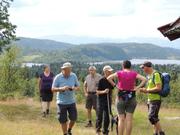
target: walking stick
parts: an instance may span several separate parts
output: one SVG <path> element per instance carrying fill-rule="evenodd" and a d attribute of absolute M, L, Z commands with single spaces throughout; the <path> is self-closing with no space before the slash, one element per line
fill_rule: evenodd
<path fill-rule="evenodd" d="M 110 105 L 109 96 L 109 92 L 107 93 L 107 97 L 108 109 L 108 113 L 109 121 L 112 121 L 113 116 L 112 113 Z M 111 115 L 112 118 L 110 118 Z M 112 132 L 112 127 L 111 130 Z M 112 122 L 111 123 L 112 125 Z"/>

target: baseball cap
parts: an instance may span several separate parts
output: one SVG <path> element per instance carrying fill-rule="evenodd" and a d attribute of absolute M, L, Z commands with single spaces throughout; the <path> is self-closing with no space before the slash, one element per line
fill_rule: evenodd
<path fill-rule="evenodd" d="M 152 63 L 150 61 L 146 61 L 139 67 L 141 68 L 148 67 L 152 67 Z"/>

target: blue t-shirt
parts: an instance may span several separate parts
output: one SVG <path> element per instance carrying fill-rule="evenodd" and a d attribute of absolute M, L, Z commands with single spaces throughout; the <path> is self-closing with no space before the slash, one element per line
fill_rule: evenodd
<path fill-rule="evenodd" d="M 77 74 L 71 73 L 69 77 L 63 77 L 65 76 L 61 73 L 57 75 L 54 79 L 52 86 L 53 88 L 56 87 L 56 88 L 60 87 L 69 86 L 69 87 L 80 86 L 78 79 L 76 75 Z M 75 92 L 73 91 L 66 91 L 64 92 L 57 92 L 57 98 L 56 96 L 57 102 L 57 104 L 64 104 L 62 105 L 72 104 L 76 102 L 75 97 Z"/>

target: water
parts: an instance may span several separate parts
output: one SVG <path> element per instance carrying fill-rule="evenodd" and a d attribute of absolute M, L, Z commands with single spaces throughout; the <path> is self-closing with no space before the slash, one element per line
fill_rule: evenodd
<path fill-rule="evenodd" d="M 158 59 L 132 59 L 131 62 L 132 64 L 136 64 L 135 65 L 144 63 L 144 61 L 151 61 L 153 64 L 166 65 L 170 64 L 171 66 L 171 64 L 180 65 L 180 60 L 172 60 Z M 114 61 L 107 61 L 101 62 L 89 63 L 92 64 L 114 64 L 121 63 L 124 61 L 120 61 L 116 60 Z"/>
<path fill-rule="evenodd" d="M 25 67 L 40 66 L 45 65 L 42 63 L 23 63 L 22 66 Z"/>

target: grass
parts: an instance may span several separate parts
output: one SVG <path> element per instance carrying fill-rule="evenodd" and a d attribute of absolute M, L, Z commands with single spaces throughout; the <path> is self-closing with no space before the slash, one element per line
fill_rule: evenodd
<path fill-rule="evenodd" d="M 41 116 L 40 111 L 40 104 L 36 101 L 31 100 L 33 99 L 28 99 L 26 100 L 20 100 L 22 101 L 17 100 L 2 102 L 0 102 L 0 135 L 55 135 L 61 135 L 62 133 L 60 126 L 56 118 L 56 106 L 54 102 L 52 104 L 52 112 L 50 116 L 44 120 Z M 131 135 L 152 135 L 152 129 L 147 119 L 147 110 L 146 106 L 140 105 L 137 109 L 135 113 L 134 122 L 133 134 Z M 180 120 L 168 120 L 164 118 L 168 117 L 175 117 L 180 116 L 179 111 L 180 113 L 180 109 L 170 109 L 162 108 L 160 113 L 161 115 L 161 122 L 163 127 L 167 133 L 167 135 L 179 135 L 180 133 Z M 78 110 L 79 118 L 77 123 L 73 131 L 74 135 L 91 135 L 95 134 L 95 129 L 91 128 L 91 129 L 84 128 L 85 123 L 86 121 L 84 105 L 79 104 L 81 105 L 78 105 Z M 93 114 L 93 118 L 95 121 L 95 114 Z M 116 135 L 113 131 L 112 135 Z"/>

